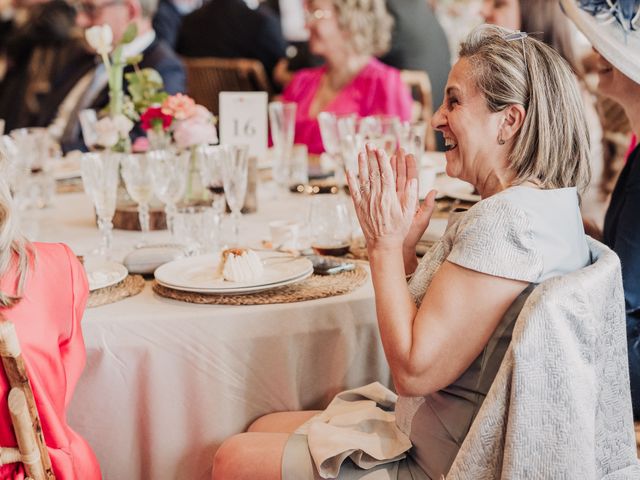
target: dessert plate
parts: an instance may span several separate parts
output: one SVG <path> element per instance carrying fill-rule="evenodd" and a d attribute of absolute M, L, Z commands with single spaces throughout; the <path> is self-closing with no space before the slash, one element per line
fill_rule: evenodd
<path fill-rule="evenodd" d="M 126 267 L 119 263 L 106 261 L 85 262 L 85 269 L 89 284 L 89 290 L 92 291 L 114 285 L 122 281 L 128 275 L 128 271 Z"/>
<path fill-rule="evenodd" d="M 256 251 L 264 263 L 264 273 L 254 281 L 246 282 L 234 282 L 226 281 L 216 274 L 220 258 L 219 254 L 204 255 L 175 260 L 159 267 L 154 274 L 156 281 L 163 286 L 177 290 L 200 293 L 234 294 L 249 293 L 272 289 L 293 283 L 305 279 L 313 273 L 313 265 L 309 259 L 302 257 L 292 257 L 290 254 L 272 251 Z"/>

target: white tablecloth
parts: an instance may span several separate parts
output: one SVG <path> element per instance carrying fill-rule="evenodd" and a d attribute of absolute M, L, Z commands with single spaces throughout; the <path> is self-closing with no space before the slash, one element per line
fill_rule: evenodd
<path fill-rule="evenodd" d="M 348 295 L 294 304 L 243 307 L 194 305 L 161 298 L 154 294 L 148 284 L 141 294 L 117 303 L 87 310 L 83 323 L 88 362 L 69 410 L 69 420 L 72 426 L 88 440 L 96 452 L 105 478 L 117 480 L 148 479 L 204 479 L 210 477 L 213 454 L 224 439 L 243 430 L 257 417 L 275 411 L 324 407 L 338 391 L 378 380 L 388 385 L 389 375 L 377 331 L 372 285 L 368 283 Z M 98 235 L 93 223 L 91 206 L 84 194 L 69 194 L 56 197 L 54 208 L 38 211 L 39 227 L 33 222 L 24 222 L 33 237 L 45 241 L 65 241 L 78 253 L 85 253 L 98 243 Z M 245 218 L 243 232 L 253 241 L 268 237 L 266 221 L 291 216 L 303 219 L 306 200 L 298 195 L 276 200 L 264 195 L 260 200 L 260 212 Z M 122 255 L 139 240 L 139 233 L 115 231 L 116 252 Z M 150 241 L 166 241 L 167 233 L 151 233 Z"/>

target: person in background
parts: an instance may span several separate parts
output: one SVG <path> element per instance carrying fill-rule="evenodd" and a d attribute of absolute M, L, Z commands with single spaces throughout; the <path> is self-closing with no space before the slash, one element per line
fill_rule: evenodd
<path fill-rule="evenodd" d="M 212 0 L 183 18 L 182 26 L 178 35 L 176 50 L 181 56 L 192 57 L 249 58 L 260 60 L 268 77 L 272 79 L 273 71 L 278 60 L 285 57 L 286 45 L 277 16 L 268 9 L 260 8 L 253 10 L 242 0 Z"/>
<path fill-rule="evenodd" d="M 163 41 L 173 49 L 175 50 L 179 33 L 181 26 L 183 17 L 201 6 L 201 0 L 159 0 L 158 8 L 153 18 L 153 27 L 156 33 L 158 39 Z"/>
<path fill-rule="evenodd" d="M 51 92 L 51 79 L 58 75 L 64 67 L 73 63 L 85 56 L 80 33 L 75 26 L 76 13 L 73 7 L 62 0 L 53 0 L 45 3 L 30 4 L 28 10 L 28 18 L 24 24 L 15 28 L 2 44 L 7 54 L 7 72 L 0 85 L 0 118 L 5 119 L 5 131 L 36 125 L 43 98 Z"/>
<path fill-rule="evenodd" d="M 89 293 L 87 280 L 83 267 L 70 249 L 62 244 L 28 243 L 18 232 L 18 218 L 12 207 L 12 201 L 4 176 L 0 176 L 0 315 L 14 324 L 41 421 L 45 441 L 48 448 L 54 473 L 58 479 L 100 480 L 101 476 L 99 465 L 94 453 L 84 439 L 70 428 L 66 419 L 66 412 L 85 363 L 85 351 L 81 326 L 81 321 Z M 0 444 L 4 447 L 17 446 L 6 401 L 10 388 L 5 375 L 0 374 L 0 395 L 5 401 L 0 402 Z M 23 463 L 12 463 L 0 467 L 0 479 L 24 479 Z"/>
<path fill-rule="evenodd" d="M 407 86 L 403 84 L 399 71 L 380 62 L 374 56 L 385 53 L 389 47 L 393 20 L 387 11 L 383 0 L 373 0 L 369 2 L 351 2 L 347 0 L 313 0 L 308 3 L 307 26 L 310 32 L 309 44 L 311 53 L 324 57 L 325 66 L 300 70 L 295 75 L 283 93 L 283 100 L 297 103 L 295 142 L 306 144 L 310 153 L 320 153 L 324 152 L 317 117 L 319 113 L 325 111 L 340 114 L 356 114 L 361 117 L 378 114 L 399 116 L 402 121 L 410 120 L 412 100 Z"/>
<path fill-rule="evenodd" d="M 590 132 L 590 160 L 592 176 L 591 182 L 581 197 L 581 208 L 589 233 L 591 224 L 602 226 L 605 207 L 605 196 L 602 190 L 603 160 L 603 147 L 602 142 L 603 130 L 600 118 L 596 109 L 596 99 L 584 81 L 585 70 L 581 58 L 579 58 L 575 43 L 575 29 L 563 13 L 557 1 L 541 0 L 483 0 L 481 13 L 487 23 L 495 24 L 507 28 L 526 32 L 541 40 L 556 50 L 569 64 L 578 78 Z"/>
<path fill-rule="evenodd" d="M 561 0 L 560 4 L 567 15 L 590 41 L 598 55 L 597 67 L 598 75 L 598 93 L 617 101 L 624 109 L 636 137 L 640 137 L 640 20 L 640 6 L 636 4 L 621 6 L 622 2 L 592 1 L 584 5 L 576 0 Z M 626 307 L 629 365 L 634 418 L 640 421 L 640 146 L 636 145 L 630 154 L 614 188 L 605 217 L 602 240 L 620 256 Z"/>
<path fill-rule="evenodd" d="M 112 28 L 114 43 L 119 42 L 129 24 L 136 23 L 138 35 L 132 42 L 123 46 L 123 56 L 127 58 L 140 54 L 144 56 L 139 68 L 151 68 L 156 70 L 163 79 L 165 90 L 172 95 L 186 90 L 186 76 L 184 68 L 180 60 L 170 47 L 156 38 L 151 22 L 157 6 L 157 0 L 86 0 L 78 6 L 77 25 L 83 29 L 105 24 Z M 88 52 L 83 61 L 70 65 L 52 82 L 52 93 L 43 100 L 42 107 L 37 124 L 41 126 L 50 126 L 50 131 L 59 138 L 64 152 L 74 149 L 84 149 L 78 115 L 81 110 L 89 108 L 100 110 L 108 104 L 108 91 L 106 70 L 94 52 Z M 127 67 L 126 71 L 132 71 L 132 67 Z"/>
<path fill-rule="evenodd" d="M 402 70 L 415 70 L 424 71 L 429 75 L 432 91 L 433 112 L 442 104 L 444 89 L 451 66 L 451 55 L 446 35 L 431 7 L 423 0 L 386 0 L 386 6 L 394 21 L 394 25 L 391 35 L 391 43 L 390 50 L 379 59 L 384 63 Z M 438 150 L 444 151 L 444 141 L 441 135 L 437 133 L 436 138 Z"/>
<path fill-rule="evenodd" d="M 564 60 L 546 44 L 528 36 L 512 40 L 513 31 L 485 24 L 472 32 L 461 47 L 459 60 L 452 68 L 445 91 L 445 102 L 433 116 L 432 125 L 443 133 L 446 143 L 447 175 L 471 182 L 483 198 L 466 212 L 454 212 L 443 236 L 417 264 L 415 246 L 427 227 L 434 208 L 435 191 L 431 191 L 419 210 L 416 160 L 400 151 L 390 162 L 383 151 L 369 148 L 358 156 L 359 178 L 348 172 L 350 190 L 366 242 L 370 262 L 380 336 L 399 398 L 395 406 L 395 425 L 410 438 L 412 446 L 404 458 L 363 470 L 348 459 L 341 465 L 339 479 L 439 479 L 446 476 L 494 380 L 509 345 L 515 321 L 533 285 L 583 268 L 592 262 L 580 215 L 578 193 L 589 181 L 588 132 L 576 79 Z M 213 479 L 319 479 L 309 447 L 308 437 L 296 429 L 317 412 L 280 412 L 260 418 L 245 433 L 226 439 L 214 458 Z M 377 444 L 394 437 L 380 432 L 389 429 L 386 421 L 362 421 Z M 367 415 L 361 410 L 349 417 L 355 422 Z M 326 451 L 332 450 L 336 439 L 327 439 Z M 348 428 L 347 422 L 333 417 L 338 425 Z"/>

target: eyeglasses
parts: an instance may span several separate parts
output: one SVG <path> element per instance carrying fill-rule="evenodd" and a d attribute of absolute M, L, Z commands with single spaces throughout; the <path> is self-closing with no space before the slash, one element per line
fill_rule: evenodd
<path fill-rule="evenodd" d="M 305 10 L 305 19 L 307 23 L 310 23 L 319 20 L 327 19 L 332 17 L 333 13 L 331 10 L 321 9 L 310 10 Z"/>
<path fill-rule="evenodd" d="M 94 19 L 106 8 L 119 5 L 124 5 L 124 2 L 121 0 L 111 0 L 98 5 L 92 3 L 86 2 L 80 2 L 75 4 L 75 8 L 76 8 L 78 12 L 82 12 L 90 18 Z"/>

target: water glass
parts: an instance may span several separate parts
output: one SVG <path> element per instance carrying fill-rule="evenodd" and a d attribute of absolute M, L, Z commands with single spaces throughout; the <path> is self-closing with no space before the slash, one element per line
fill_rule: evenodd
<path fill-rule="evenodd" d="M 169 231 L 173 234 L 173 220 L 177 209 L 176 205 L 183 197 L 185 193 L 187 184 L 187 178 L 189 173 L 190 155 L 189 151 L 179 153 L 169 149 L 162 150 L 153 150 L 147 153 L 147 157 L 150 161 L 153 190 L 156 195 L 165 205 L 165 209 L 167 224 Z"/>
<path fill-rule="evenodd" d="M 311 246 L 319 255 L 332 255 L 339 256 L 348 253 L 352 237 L 352 223 L 346 196 L 341 195 L 321 194 L 312 197 L 309 210 L 308 221 L 311 239 Z"/>
<path fill-rule="evenodd" d="M 122 174 L 127 191 L 131 197 L 138 205 L 138 212 L 140 225 L 142 233 L 146 235 L 149 231 L 150 216 L 149 213 L 149 204 L 153 195 L 152 173 L 151 162 L 146 154 L 123 154 L 121 158 Z"/>
<path fill-rule="evenodd" d="M 241 216 L 241 210 L 244 203 L 247 188 L 248 166 L 248 145 L 228 145 L 229 153 L 223 160 L 222 165 L 223 181 L 225 196 L 232 213 L 234 244 L 239 245 L 239 223 Z"/>
<path fill-rule="evenodd" d="M 9 181 L 11 185 L 17 207 L 23 210 L 31 207 L 42 208 L 50 203 L 55 191 L 55 180 L 51 171 L 53 157 L 59 157 L 61 153 L 59 146 L 50 135 L 46 128 L 22 128 L 11 131 L 10 137 L 3 137 L 1 148 L 5 154 L 10 165 Z"/>
<path fill-rule="evenodd" d="M 396 152 L 398 144 L 398 138 L 401 125 L 401 121 L 398 117 L 387 115 L 375 115 L 362 118 L 359 125 L 358 132 L 362 137 L 366 143 L 372 143 L 376 148 L 383 149 L 390 156 Z"/>
<path fill-rule="evenodd" d="M 200 149 L 198 159 L 198 166 L 203 187 L 211 192 L 212 200 L 211 206 L 214 221 L 213 225 L 214 235 L 216 239 L 219 237 L 219 231 L 222 217 L 226 208 L 226 202 L 224 192 L 222 169 L 222 164 L 225 158 L 229 157 L 230 151 L 229 146 L 225 145 L 217 146 L 204 146 Z"/>
<path fill-rule="evenodd" d="M 109 257 L 111 251 L 113 226 L 112 221 L 115 211 L 119 176 L 120 154 L 111 152 L 87 153 L 81 156 L 81 175 L 85 191 L 91 199 L 96 210 L 98 221 L 98 225 L 102 238 L 100 251 L 101 255 Z"/>
<path fill-rule="evenodd" d="M 187 255 L 194 255 L 211 251 L 217 250 L 216 215 L 212 207 L 194 206 L 188 206 L 177 210 L 174 220 L 174 233 L 176 241 L 184 245 L 186 249 Z"/>
<path fill-rule="evenodd" d="M 290 170 L 291 154 L 294 141 L 296 113 L 297 106 L 296 103 L 282 102 L 271 102 L 268 107 L 271 133 L 271 136 L 276 152 L 272 169 L 273 178 L 280 185 L 287 186 L 290 182 Z"/>
<path fill-rule="evenodd" d="M 413 123 L 405 122 L 399 125 L 398 135 L 399 133 L 399 146 L 404 149 L 407 154 L 412 154 L 416 160 L 420 165 L 422 156 L 425 150 L 425 141 L 427 129 L 426 123 L 422 121 Z"/>

